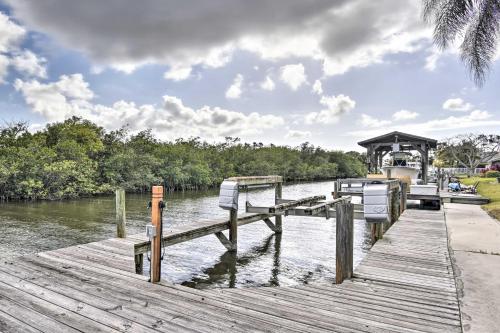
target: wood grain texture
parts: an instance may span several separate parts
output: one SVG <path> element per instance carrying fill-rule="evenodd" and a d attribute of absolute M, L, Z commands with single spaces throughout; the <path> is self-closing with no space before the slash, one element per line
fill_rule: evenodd
<path fill-rule="evenodd" d="M 235 289 L 198 290 L 161 281 L 156 284 L 149 283 L 146 276 L 135 274 L 134 245 L 142 241 L 140 236 L 121 239 L 117 238 L 45 252 L 0 263 L 0 332 L 283 332 L 430 332 L 461 332 L 460 314 L 443 212 L 407 209 L 374 246 L 354 270 L 352 278 L 344 280 L 342 284 L 333 284 L 333 277 L 325 282 L 287 287 L 258 287 Z M 350 223 L 339 223 L 336 227 L 338 235 L 344 235 L 338 243 L 343 245 L 346 261 L 340 263 L 344 273 L 349 271 L 352 252 Z M 346 204 L 336 210 L 340 221 L 352 221 L 348 214 L 353 214 L 353 204 Z M 214 221 L 208 221 L 203 227 L 214 226 Z"/>
<path fill-rule="evenodd" d="M 353 249 L 354 227 L 354 205 L 350 203 L 337 203 L 335 207 L 336 211 L 336 252 L 335 256 L 336 260 L 336 283 L 339 284 L 343 282 L 347 278 L 351 278 L 353 273 L 353 255 L 354 247 Z"/>
<path fill-rule="evenodd" d="M 126 215 L 125 194 L 125 190 L 123 189 L 117 189 L 115 193 L 116 211 L 117 233 L 117 237 L 120 238 L 125 238 L 126 236 Z"/>

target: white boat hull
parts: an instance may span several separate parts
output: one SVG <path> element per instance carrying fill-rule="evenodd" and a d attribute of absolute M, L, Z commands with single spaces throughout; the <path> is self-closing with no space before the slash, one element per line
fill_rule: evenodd
<path fill-rule="evenodd" d="M 393 177 L 408 177 L 408 176 L 412 179 L 418 179 L 419 169 L 413 168 L 414 167 L 398 166 L 384 166 L 386 167 L 382 167 L 382 172 L 385 177 L 387 177 L 388 170 L 390 170 L 390 176 Z"/>

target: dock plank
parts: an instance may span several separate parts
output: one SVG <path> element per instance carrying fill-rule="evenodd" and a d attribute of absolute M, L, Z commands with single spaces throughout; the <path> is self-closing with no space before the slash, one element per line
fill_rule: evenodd
<path fill-rule="evenodd" d="M 134 254 L 147 248 L 148 244 L 145 234 L 131 235 L 123 239 L 116 238 L 45 252 L 0 263 L 0 332 L 54 332 L 58 331 L 101 332 L 305 332 L 462 332 L 455 281 L 443 213 L 438 211 L 406 210 L 399 219 L 372 248 L 354 271 L 354 277 L 340 285 L 324 283 L 291 287 L 258 287 L 235 289 L 199 290 L 164 282 L 149 284 L 145 276 L 135 274 Z M 201 221 L 198 225 L 186 224 L 164 232 L 165 239 L 172 244 L 227 229 L 226 221 Z M 244 224 L 263 216 L 252 216 L 240 222 Z"/>

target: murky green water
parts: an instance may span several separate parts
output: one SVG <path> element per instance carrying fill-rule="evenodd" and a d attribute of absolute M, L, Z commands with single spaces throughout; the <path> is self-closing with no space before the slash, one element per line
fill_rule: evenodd
<path fill-rule="evenodd" d="M 281 236 L 274 235 L 262 221 L 240 227 L 238 233 L 238 254 L 227 253 L 215 236 L 211 235 L 167 248 L 162 268 L 163 279 L 199 288 L 257 286 L 287 286 L 319 281 L 333 281 L 335 272 L 335 220 L 320 218 L 284 217 L 284 230 Z M 9 258 L 16 255 L 24 255 L 114 237 L 116 232 L 114 196 L 72 201 L 0 204 L 0 258 Z M 229 213 L 218 208 L 217 191 L 169 194 L 166 199 L 167 207 L 164 218 L 164 225 L 194 223 L 198 220 L 227 217 Z M 150 213 L 146 207 L 149 196 L 127 195 L 127 233 L 144 232 Z M 283 197 L 292 199 L 324 193 L 330 199 L 334 182 L 320 182 L 283 186 Z M 364 221 L 355 221 L 354 256 L 355 267 L 369 248 L 369 231 Z M 272 205 L 275 189 L 264 189 L 240 194 L 240 207 L 244 208 L 246 198 L 253 204 Z M 145 266 L 145 275 L 150 267 Z"/>

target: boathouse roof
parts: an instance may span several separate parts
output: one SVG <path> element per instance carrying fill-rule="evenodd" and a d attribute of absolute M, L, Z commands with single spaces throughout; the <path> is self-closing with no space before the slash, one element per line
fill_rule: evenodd
<path fill-rule="evenodd" d="M 358 142 L 359 145 L 366 148 L 371 144 L 381 143 L 386 144 L 411 142 L 414 143 L 424 143 L 430 148 L 437 148 L 437 140 L 433 139 L 397 131 L 394 131 L 383 135 L 368 139 Z"/>

